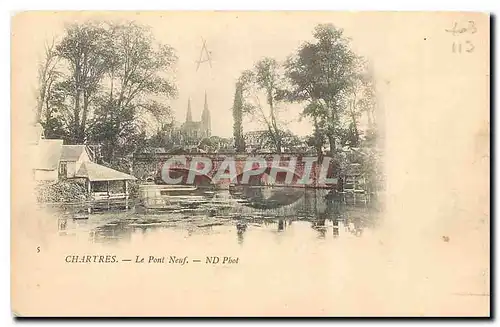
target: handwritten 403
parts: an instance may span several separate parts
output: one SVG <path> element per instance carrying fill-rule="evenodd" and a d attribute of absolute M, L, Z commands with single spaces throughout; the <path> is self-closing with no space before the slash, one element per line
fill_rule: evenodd
<path fill-rule="evenodd" d="M 478 32 L 476 25 L 474 21 L 470 20 L 465 24 L 460 24 L 456 21 L 451 29 L 445 29 L 445 31 L 455 36 L 459 36 L 463 35 L 474 34 Z M 457 40 L 452 43 L 452 53 L 460 53 L 465 52 L 470 53 L 474 51 L 475 47 L 471 40 Z"/>

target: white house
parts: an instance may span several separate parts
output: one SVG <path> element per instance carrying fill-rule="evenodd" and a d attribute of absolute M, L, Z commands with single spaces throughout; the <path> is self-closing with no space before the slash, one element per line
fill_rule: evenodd
<path fill-rule="evenodd" d="M 86 145 L 62 145 L 62 152 L 60 160 L 59 171 L 61 178 L 74 178 L 83 163 L 91 161 Z"/>
<path fill-rule="evenodd" d="M 29 130 L 30 133 L 28 147 L 31 159 L 30 162 L 32 169 L 34 180 L 45 183 L 53 183 L 58 181 L 59 162 L 62 152 L 63 140 L 53 140 L 45 139 L 42 126 L 38 123 L 31 126 Z"/>
<path fill-rule="evenodd" d="M 59 164 L 61 156 L 63 144 L 63 140 L 40 139 L 35 147 L 35 157 L 34 176 L 36 181 L 47 182 L 58 182 L 59 173 Z"/>
<path fill-rule="evenodd" d="M 36 181 L 46 183 L 55 183 L 60 179 L 67 179 L 74 178 L 86 180 L 87 190 L 94 200 L 105 199 L 128 199 L 129 193 L 128 186 L 128 182 L 136 179 L 135 177 L 92 162 L 88 147 L 85 145 L 64 145 L 62 139 L 44 139 L 43 127 L 39 124 L 35 124 L 31 130 L 32 133 L 29 145 L 32 157 L 34 177 Z"/>

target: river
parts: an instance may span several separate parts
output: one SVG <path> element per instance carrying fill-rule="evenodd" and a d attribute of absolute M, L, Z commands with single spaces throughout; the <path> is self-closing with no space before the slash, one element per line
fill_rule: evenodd
<path fill-rule="evenodd" d="M 58 219 L 58 234 L 65 237 L 88 235 L 90 243 L 113 243 L 134 242 L 137 236 L 147 234 L 165 235 L 174 233 L 188 237 L 192 235 L 217 235 L 226 242 L 243 245 L 246 239 L 265 233 L 278 237 L 294 239 L 298 235 L 305 236 L 308 242 L 333 241 L 341 237 L 359 237 L 377 226 L 379 212 L 374 203 L 359 202 L 355 204 L 347 204 L 341 199 L 327 200 L 325 192 L 311 190 L 294 204 L 274 209 L 256 209 L 235 202 L 227 192 L 219 191 L 215 197 L 218 201 L 209 201 L 197 204 L 193 202 L 180 203 L 165 210 L 152 210 L 145 212 L 133 203 L 127 210 L 103 210 L 89 214 L 83 211 L 80 206 L 52 206 L 51 210 Z"/>

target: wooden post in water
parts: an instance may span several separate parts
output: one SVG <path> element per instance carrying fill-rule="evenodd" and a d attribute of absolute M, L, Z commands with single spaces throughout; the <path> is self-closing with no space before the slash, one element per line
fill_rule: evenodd
<path fill-rule="evenodd" d="M 88 206 L 87 210 L 90 215 L 92 211 L 92 190 L 91 183 L 92 183 L 89 178 L 87 181 L 87 185 L 88 201 Z"/>
<path fill-rule="evenodd" d="M 335 218 L 334 216 L 333 221 L 333 237 L 335 238 L 339 236 L 339 221 L 336 216 Z"/>
<path fill-rule="evenodd" d="M 109 184 L 109 179 L 106 183 L 107 187 L 107 208 L 109 211 L 110 207 L 110 199 Z"/>
<path fill-rule="evenodd" d="M 126 180 L 124 181 L 125 185 L 125 208 L 127 211 L 128 207 L 129 209 L 128 204 L 129 195 L 128 190 L 128 181 Z"/>

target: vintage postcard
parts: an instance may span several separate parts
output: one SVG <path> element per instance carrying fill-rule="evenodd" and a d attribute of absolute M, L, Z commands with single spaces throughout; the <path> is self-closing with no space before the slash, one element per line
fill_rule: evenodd
<path fill-rule="evenodd" d="M 236 316 L 293 317 L 490 316 L 490 17 L 486 12 L 88 12 L 23 12 L 12 15 L 12 257 L 12 314 L 23 317 L 131 317 L 232 317 Z"/>

